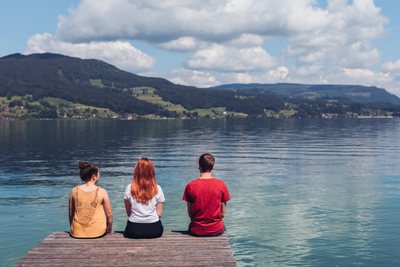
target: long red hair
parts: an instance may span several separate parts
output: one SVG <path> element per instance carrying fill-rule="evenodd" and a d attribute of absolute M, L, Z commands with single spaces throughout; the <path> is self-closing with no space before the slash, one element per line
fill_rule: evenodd
<path fill-rule="evenodd" d="M 142 158 L 138 160 L 134 169 L 134 173 L 132 182 L 131 187 L 131 193 L 134 198 L 139 202 L 143 203 L 147 203 L 158 193 L 158 189 L 156 181 L 155 172 L 154 166 L 151 160 L 147 158 Z"/>

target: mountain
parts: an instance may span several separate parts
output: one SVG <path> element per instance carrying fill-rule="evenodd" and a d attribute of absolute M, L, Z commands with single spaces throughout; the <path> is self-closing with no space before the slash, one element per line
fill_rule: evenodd
<path fill-rule="evenodd" d="M 389 93 L 384 89 L 373 86 L 368 87 L 359 85 L 333 85 L 327 84 L 321 85 L 299 84 L 277 83 L 279 84 L 260 84 L 252 83 L 250 84 L 227 84 L 215 87 L 215 89 L 234 90 L 266 90 L 280 95 L 292 97 L 300 97 L 310 99 L 325 97 L 334 98 L 346 98 L 357 103 L 382 103 L 387 104 L 400 105 L 400 98 L 394 95 Z"/>
<path fill-rule="evenodd" d="M 151 86 L 157 88 L 161 87 L 166 88 L 174 85 L 165 79 L 143 77 L 120 70 L 113 66 L 104 62 L 97 60 L 87 60 L 56 54 L 44 53 L 46 54 L 34 54 L 26 56 L 19 54 L 13 54 L 0 59 L 0 96 L 22 96 L 29 95 L 35 100 L 39 100 L 46 97 L 59 98 L 74 103 L 80 103 L 86 105 L 109 109 L 118 113 L 135 113 L 141 115 L 152 113 L 162 115 L 171 115 L 166 110 L 157 105 L 145 101 L 141 101 L 131 95 L 123 89 L 141 86 Z"/>
<path fill-rule="evenodd" d="M 99 60 L 89 59 L 83 59 L 56 54 L 48 53 L 42 54 L 33 54 L 25 56 L 20 54 L 13 54 L 0 58 L 0 77 L 8 76 L 13 77 L 17 80 L 33 81 L 38 82 L 43 82 L 43 79 L 55 79 L 59 82 L 84 82 L 88 83 L 90 79 L 102 79 L 104 85 L 111 86 L 113 85 L 120 88 L 124 87 L 147 86 L 170 86 L 174 84 L 164 79 L 144 77 L 121 70 L 109 64 Z M 23 74 L 33 74 L 29 76 Z"/>
<path fill-rule="evenodd" d="M 123 71 L 103 61 L 91 59 L 81 59 L 58 54 L 45 53 L 28 55 L 14 54 L 0 58 L 0 118 L 164 118 L 235 117 L 318 117 L 396 115 L 400 113 L 400 99 L 382 89 L 374 87 L 337 85 L 271 84 L 231 84 L 210 88 L 199 88 L 174 84 L 165 79 L 154 77 L 146 77 Z"/>

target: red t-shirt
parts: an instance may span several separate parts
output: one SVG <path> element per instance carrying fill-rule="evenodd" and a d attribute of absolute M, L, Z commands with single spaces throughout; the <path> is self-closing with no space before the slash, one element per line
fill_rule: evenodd
<path fill-rule="evenodd" d="M 191 203 L 191 222 L 188 229 L 195 234 L 200 236 L 203 235 L 211 235 L 219 233 L 224 230 L 224 224 L 222 220 L 223 216 L 221 209 L 222 203 L 230 200 L 230 196 L 227 188 L 224 182 L 215 178 L 207 179 L 201 179 L 199 178 L 192 181 L 186 186 L 183 198 L 186 202 Z"/>

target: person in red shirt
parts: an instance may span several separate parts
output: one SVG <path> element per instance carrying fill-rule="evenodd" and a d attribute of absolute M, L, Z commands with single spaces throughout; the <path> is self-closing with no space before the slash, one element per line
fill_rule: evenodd
<path fill-rule="evenodd" d="M 184 191 L 183 200 L 187 202 L 188 214 L 191 220 L 189 227 L 189 234 L 196 236 L 217 236 L 223 234 L 225 230 L 224 222 L 222 220 L 226 212 L 226 203 L 230 200 L 230 196 L 226 184 L 221 180 L 214 178 L 211 173 L 214 167 L 215 161 L 215 157 L 207 152 L 199 157 L 199 165 L 200 177 L 188 183 Z"/>

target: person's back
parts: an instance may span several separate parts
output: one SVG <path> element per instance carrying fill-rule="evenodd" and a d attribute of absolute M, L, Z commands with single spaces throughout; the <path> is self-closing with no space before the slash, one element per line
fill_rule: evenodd
<path fill-rule="evenodd" d="M 210 236 L 219 235 L 223 233 L 225 229 L 223 218 L 226 211 L 226 202 L 230 200 L 229 192 L 224 182 L 211 176 L 211 171 L 214 166 L 214 157 L 210 154 L 203 154 L 199 159 L 199 169 L 201 173 L 200 177 L 192 181 L 186 186 L 183 198 L 187 203 L 188 207 L 188 212 L 191 222 L 189 226 L 189 233 L 198 236 Z"/>
<path fill-rule="evenodd" d="M 75 213 L 71 225 L 71 235 L 75 237 L 98 237 L 102 235 L 106 232 L 106 216 L 104 212 L 103 204 L 99 198 L 99 193 L 100 187 L 97 187 L 97 189 L 87 192 L 82 189 L 78 186 L 74 188 L 73 199 L 75 207 Z"/>
<path fill-rule="evenodd" d="M 95 165 L 84 162 L 80 163 L 81 173 L 81 178 L 84 182 L 84 184 L 74 187 L 71 191 L 69 204 L 70 232 L 71 236 L 78 238 L 94 238 L 102 236 L 107 233 L 111 232 L 112 226 L 112 213 L 107 191 L 102 188 L 97 186 L 96 184 L 100 176 L 98 169 Z"/>
<path fill-rule="evenodd" d="M 154 165 L 150 159 L 146 158 L 141 158 L 135 166 L 132 183 L 127 185 L 124 195 L 124 200 L 126 212 L 128 219 L 124 234 L 125 237 L 130 238 L 154 238 L 161 237 L 163 233 L 163 226 L 161 220 L 163 205 L 165 198 L 161 186 L 158 185 L 156 181 Z"/>

